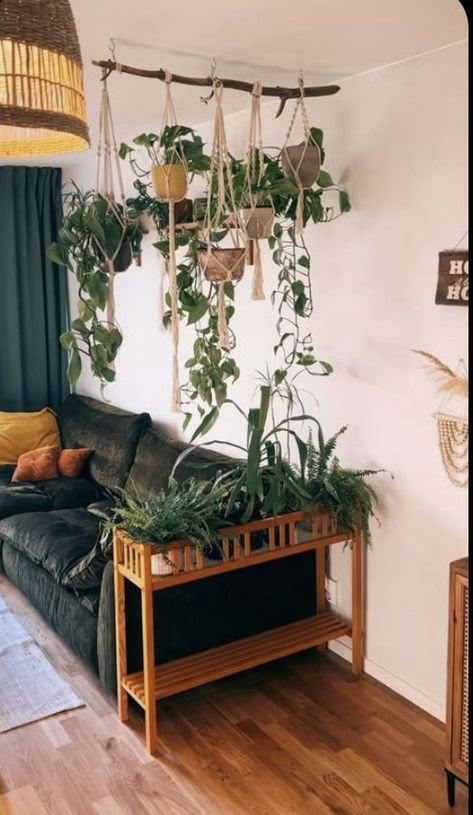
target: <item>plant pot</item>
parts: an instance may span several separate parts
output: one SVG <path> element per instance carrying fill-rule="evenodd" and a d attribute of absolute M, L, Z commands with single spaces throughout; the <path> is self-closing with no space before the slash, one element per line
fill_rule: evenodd
<path fill-rule="evenodd" d="M 263 239 L 271 237 L 274 220 L 274 211 L 272 207 L 256 207 L 255 209 L 249 208 L 240 210 L 241 217 L 246 228 L 247 236 L 251 239 Z"/>
<path fill-rule="evenodd" d="M 128 240 L 124 240 L 121 245 L 113 261 L 114 273 L 121 273 L 127 271 L 134 259 L 132 248 L 130 243 Z M 102 260 L 100 266 L 104 272 L 109 272 L 109 265 L 107 260 Z M 100 259 L 104 257 L 103 252 L 100 252 Z M 112 250 L 107 250 L 113 252 Z"/>
<path fill-rule="evenodd" d="M 152 180 L 156 198 L 161 201 L 170 201 L 177 202 L 181 201 L 185 198 L 187 190 L 187 173 L 184 164 L 171 164 L 169 165 L 153 165 L 151 169 Z"/>
<path fill-rule="evenodd" d="M 199 261 L 201 269 L 206 279 L 213 282 L 224 282 L 228 280 L 238 281 L 243 277 L 245 266 L 246 249 L 242 248 L 217 248 L 204 252 L 199 252 Z"/>
<path fill-rule="evenodd" d="M 188 223 L 192 222 L 193 218 L 193 201 L 187 197 L 182 200 L 175 203 L 175 220 L 176 224 L 181 224 Z"/>
<path fill-rule="evenodd" d="M 207 197 L 199 197 L 194 199 L 193 206 L 193 217 L 194 221 L 204 221 L 207 211 L 207 207 L 208 201 Z"/>
<path fill-rule="evenodd" d="M 151 571 L 153 575 L 162 576 L 169 575 L 173 573 L 173 567 L 170 561 L 163 554 L 159 553 L 151 555 Z"/>
<path fill-rule="evenodd" d="M 301 142 L 299 145 L 284 147 L 281 153 L 281 164 L 283 172 L 288 179 L 298 186 L 300 183 L 304 189 L 310 189 L 317 179 L 320 171 L 320 165 L 321 161 L 320 150 L 316 144 Z"/>
<path fill-rule="evenodd" d="M 114 259 L 113 263 L 115 272 L 118 273 L 125 272 L 133 262 L 133 255 L 131 246 L 129 241 L 125 239 L 122 243 Z"/>

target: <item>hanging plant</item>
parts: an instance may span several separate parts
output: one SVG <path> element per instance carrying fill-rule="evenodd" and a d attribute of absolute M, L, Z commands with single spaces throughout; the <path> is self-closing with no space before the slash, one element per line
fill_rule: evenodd
<path fill-rule="evenodd" d="M 93 191 L 82 192 L 74 183 L 72 189 L 64 196 L 65 214 L 59 234 L 59 241 L 48 247 L 47 254 L 52 262 L 66 267 L 75 277 L 78 283 L 78 318 L 72 322 L 70 331 L 63 333 L 60 338 L 61 344 L 69 354 L 68 379 L 73 386 L 77 381 L 82 369 L 81 355 L 88 357 L 93 375 L 100 379 L 102 385 L 114 381 L 115 375 L 113 364 L 123 339 L 119 327 L 102 316 L 107 307 L 110 281 L 108 267 L 108 257 L 113 256 L 119 260 L 116 271 L 125 270 L 140 250 L 142 234 L 138 221 L 128 218 L 124 233 L 116 212 L 102 196 L 96 198 Z"/>
<path fill-rule="evenodd" d="M 102 387 L 115 379 L 115 359 L 123 338 L 115 320 L 114 275 L 126 271 L 134 259 L 140 260 L 142 231 L 139 221 L 127 208 L 110 103 L 105 75 L 104 74 L 100 110 L 96 186 L 94 191 L 83 192 L 74 184 L 64 200 L 66 212 L 59 234 L 59 241 L 48 248 L 49 259 L 68 268 L 79 283 L 79 317 L 72 322 L 71 330 L 61 336 L 60 341 L 69 354 L 68 378 L 72 386 L 76 383 L 82 368 L 81 354 L 89 357 L 92 374 L 100 379 Z M 98 313 L 106 310 L 105 321 Z"/>

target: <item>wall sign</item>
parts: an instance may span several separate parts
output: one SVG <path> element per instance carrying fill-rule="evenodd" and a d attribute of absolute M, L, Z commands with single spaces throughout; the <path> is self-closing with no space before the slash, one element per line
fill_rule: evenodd
<path fill-rule="evenodd" d="M 468 251 L 445 251 L 439 253 L 439 258 L 438 281 L 435 299 L 435 304 L 450 305 L 460 305 L 467 306 L 469 294 L 468 291 L 469 282 L 468 269 Z"/>

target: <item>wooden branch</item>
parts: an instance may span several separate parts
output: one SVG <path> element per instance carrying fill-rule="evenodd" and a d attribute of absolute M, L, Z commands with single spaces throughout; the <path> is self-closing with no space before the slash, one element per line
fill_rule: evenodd
<path fill-rule="evenodd" d="M 114 71 L 127 74 L 165 81 L 166 73 L 163 69 L 154 70 L 142 69 L 118 63 L 111 60 L 93 60 L 92 64 L 102 69 L 104 80 Z M 276 117 L 280 116 L 284 109 L 286 102 L 291 99 L 297 99 L 300 95 L 300 87 L 290 88 L 279 86 L 263 86 L 261 92 L 263 96 L 275 97 L 280 99 L 280 105 Z M 173 83 L 201 87 L 213 87 L 214 80 L 211 76 L 203 77 L 188 77 L 176 74 L 170 74 Z M 335 94 L 341 89 L 338 85 L 304 87 L 304 97 L 321 97 Z M 218 77 L 223 87 L 250 93 L 253 91 L 253 83 L 240 80 L 226 79 Z M 211 98 L 211 94 L 205 101 Z"/>

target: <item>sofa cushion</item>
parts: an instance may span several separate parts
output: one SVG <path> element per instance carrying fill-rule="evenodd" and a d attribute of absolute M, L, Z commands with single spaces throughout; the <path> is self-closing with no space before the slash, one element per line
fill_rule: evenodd
<path fill-rule="evenodd" d="M 7 517 L 23 513 L 66 509 L 69 508 L 84 507 L 101 497 L 101 489 L 93 482 L 86 478 L 79 479 L 59 478 L 42 482 L 30 483 L 8 483 L 0 486 L 0 520 Z"/>
<path fill-rule="evenodd" d="M 126 483 L 126 489 L 134 495 L 143 498 L 150 497 L 166 486 L 174 464 L 179 455 L 190 446 L 186 443 L 174 440 L 168 436 L 158 427 L 146 431 L 140 439 L 133 464 Z M 192 477 L 210 478 L 217 470 L 225 466 L 227 459 L 214 451 L 196 447 L 195 452 L 191 453 L 176 470 L 175 477 L 179 481 Z"/>
<path fill-rule="evenodd" d="M 87 470 L 96 482 L 105 487 L 123 486 L 133 461 L 140 436 L 152 424 L 148 413 L 134 414 L 87 397 L 80 396 L 73 394 L 66 399 L 59 411 L 58 418 L 63 448 L 90 448 L 94 450 L 88 462 Z"/>
<path fill-rule="evenodd" d="M 68 588 L 71 588 L 79 594 L 85 591 L 99 589 L 101 584 L 104 569 L 108 561 L 112 559 L 113 555 L 112 537 L 111 533 L 107 531 L 103 531 L 97 536 L 96 541 L 91 550 L 67 569 L 62 578 L 62 584 Z"/>
<path fill-rule="evenodd" d="M 70 567 L 82 558 L 94 547 L 100 527 L 100 520 L 83 508 L 48 512 L 31 512 L 7 518 L 0 522 L 0 538 L 5 540 L 34 563 L 44 569 L 59 582 Z"/>
<path fill-rule="evenodd" d="M 97 645 L 97 614 L 98 598 L 91 593 L 86 597 L 79 598 L 72 592 L 59 585 L 44 569 L 36 565 L 5 541 L 1 549 L 1 564 L 6 575 L 24 594 L 52 627 L 81 659 L 85 661 L 93 671 L 98 672 Z"/>
<path fill-rule="evenodd" d="M 0 465 L 15 464 L 21 454 L 46 446 L 59 446 L 59 430 L 55 413 L 49 408 L 45 408 L 41 411 L 24 413 L 20 412 L 0 412 Z"/>

